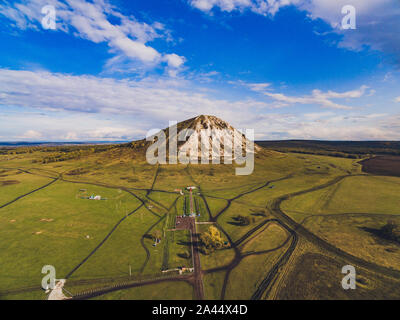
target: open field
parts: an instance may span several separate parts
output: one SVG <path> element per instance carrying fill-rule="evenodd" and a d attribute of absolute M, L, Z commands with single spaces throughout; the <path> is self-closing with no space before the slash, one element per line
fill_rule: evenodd
<path fill-rule="evenodd" d="M 113 292 L 94 298 L 94 299 L 107 300 L 157 300 L 161 299 L 176 300 L 193 300 L 193 288 L 185 282 L 181 281 L 179 282 L 164 282 L 159 284 L 151 285 L 124 290 L 117 291 Z"/>
<path fill-rule="evenodd" d="M 274 265 L 287 248 L 286 246 L 265 254 L 259 255 L 251 255 L 244 258 L 235 269 L 231 272 L 226 290 L 226 299 L 250 299 L 268 272 Z"/>
<path fill-rule="evenodd" d="M 392 176 L 400 176 L 400 156 L 380 156 L 360 161 L 363 167 L 363 171 L 368 173 L 381 175 Z"/>
<path fill-rule="evenodd" d="M 357 213 L 400 214 L 400 199 L 398 195 L 400 191 L 400 179 L 392 177 L 357 176 L 348 177 L 329 187 L 295 197 L 284 202 L 282 208 L 290 212 L 306 215 L 313 214 Z"/>
<path fill-rule="evenodd" d="M 99 244 L 119 221 L 139 206 L 140 202 L 129 194 L 120 190 L 108 189 L 102 187 L 80 184 L 74 184 L 63 182 L 56 182 L 45 189 L 38 191 L 36 196 L 28 196 L 2 209 L 0 220 L 2 226 L 0 230 L 2 263 L 1 286 L 5 288 L 15 286 L 30 286 L 38 283 L 42 277 L 40 271 L 45 264 L 55 265 L 59 277 L 64 277 Z M 79 198 L 85 193 L 78 190 L 85 190 L 89 193 L 100 194 L 109 199 L 98 201 Z"/>
<path fill-rule="evenodd" d="M 400 223 L 400 215 L 387 217 L 379 214 L 337 214 L 335 215 L 326 215 L 310 217 L 304 224 L 306 228 L 335 246 L 365 260 L 390 268 L 400 270 L 400 250 L 399 245 L 394 242 L 380 238 L 376 233 L 389 219 Z"/>
<path fill-rule="evenodd" d="M 398 294 L 382 287 L 389 276 L 396 284 L 400 278 L 400 244 L 382 239 L 375 232 L 390 219 L 400 223 L 400 178 L 363 173 L 359 159 L 264 151 L 257 155 L 254 175 L 236 177 L 233 165 L 169 165 L 151 166 L 144 161 L 143 155 L 126 147 L 116 147 L 96 152 L 88 150 L 78 159 L 44 163 L 41 159 L 49 155 L 39 149 L 34 152 L 0 156 L 0 204 L 0 234 L 0 299 L 45 299 L 46 295 L 40 287 L 43 265 L 54 265 L 58 279 L 67 279 L 65 289 L 76 297 L 103 299 L 261 299 L 279 283 L 275 296 L 282 299 L 333 298 L 345 299 L 384 298 L 400 298 Z M 356 293 L 343 292 L 340 281 L 343 276 L 337 268 L 344 263 L 362 268 L 360 284 L 366 287 Z M 213 225 L 220 233 L 224 246 L 206 254 L 201 252 L 200 235 L 208 231 Z M 190 214 L 190 195 L 186 186 L 196 186 L 192 198 L 197 224 L 177 229 L 176 217 Z M 304 252 L 297 258 L 298 239 L 330 254 L 327 256 Z M 284 272 L 288 263 L 296 263 L 288 274 Z M 102 200 L 90 200 L 91 196 L 101 195 Z"/>
<path fill-rule="evenodd" d="M 53 181 L 53 180 L 44 176 L 40 176 L 34 175 L 17 170 L 10 170 L 4 169 L 0 171 L 0 207 L 6 204 L 9 202 L 14 200 L 19 197 L 35 190 Z"/>
<path fill-rule="evenodd" d="M 382 299 L 386 300 L 393 299 L 399 299 L 397 290 L 400 283 L 398 280 L 394 281 L 391 279 L 380 277 L 360 269 L 357 277 L 356 290 L 344 290 L 336 284 L 341 281 L 342 277 L 341 270 L 343 264 L 329 257 L 320 254 L 311 253 L 301 256 L 296 264 L 295 269 L 286 281 L 285 286 L 278 295 L 277 299 L 307 299 L 311 300 L 320 299 L 341 299 L 343 300 L 352 299 L 356 300 L 361 299 Z"/>

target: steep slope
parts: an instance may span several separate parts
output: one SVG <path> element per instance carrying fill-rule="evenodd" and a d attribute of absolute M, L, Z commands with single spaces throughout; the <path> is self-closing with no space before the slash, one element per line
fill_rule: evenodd
<path fill-rule="evenodd" d="M 261 148 L 247 139 L 244 134 L 234 128 L 228 123 L 214 116 L 206 115 L 199 116 L 183 121 L 171 127 L 162 130 L 166 137 L 167 155 L 168 157 L 170 146 L 177 145 L 177 154 L 184 154 L 192 160 L 208 159 L 209 160 L 221 158 L 229 158 L 231 154 L 234 159 L 251 152 L 257 153 Z M 132 144 L 148 147 L 152 142 L 141 140 Z M 153 136 L 153 141 L 157 141 L 157 137 L 161 132 Z"/>

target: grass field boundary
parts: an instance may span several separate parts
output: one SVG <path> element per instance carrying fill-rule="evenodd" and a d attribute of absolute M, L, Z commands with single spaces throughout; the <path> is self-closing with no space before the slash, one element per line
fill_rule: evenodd
<path fill-rule="evenodd" d="M 14 199 L 10 201 L 5 204 L 1 205 L 0 208 L 1 209 L 12 204 L 17 201 L 34 193 L 38 191 L 42 190 L 51 185 L 60 179 L 58 178 L 54 178 L 53 181 L 50 182 L 40 187 L 33 190 Z"/>
<path fill-rule="evenodd" d="M 94 254 L 108 239 L 123 221 L 133 214 L 143 206 L 141 203 L 138 207 L 125 216 L 120 219 L 117 223 L 110 231 L 106 236 L 90 253 L 76 266 L 65 276 L 65 280 L 71 277 L 73 273 L 77 270 Z"/>

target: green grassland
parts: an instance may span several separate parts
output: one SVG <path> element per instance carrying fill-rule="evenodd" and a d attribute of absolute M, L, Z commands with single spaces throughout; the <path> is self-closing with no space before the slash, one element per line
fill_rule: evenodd
<path fill-rule="evenodd" d="M 270 224 L 267 224 L 259 230 L 257 231 L 242 244 L 242 250 L 249 252 L 255 252 L 267 250 L 272 250 L 284 244 L 287 239 L 288 239 L 289 235 L 286 230 L 281 227 L 272 221 Z"/>
<path fill-rule="evenodd" d="M 400 244 L 381 239 L 372 231 L 382 228 L 389 218 L 400 223 L 400 178 L 363 174 L 358 160 L 317 155 L 286 153 L 264 150 L 256 155 L 254 174 L 247 176 L 235 176 L 235 165 L 148 165 L 142 154 L 126 146 L 100 149 L 87 148 L 76 158 L 70 159 L 63 153 L 64 161 L 48 162 L 49 154 L 56 158 L 58 150 L 35 149 L 31 152 L 0 154 L 0 206 L 16 200 L 0 209 L 0 299 L 43 299 L 47 297 L 40 288 L 43 265 L 55 265 L 58 279 L 67 277 L 66 289 L 76 293 L 126 281 L 157 279 L 165 277 L 163 270 L 181 267 L 193 267 L 191 236 L 189 230 L 175 230 L 175 218 L 189 212 L 189 192 L 184 189 L 188 186 L 198 187 L 193 192 L 194 210 L 201 215 L 195 219 L 199 223 L 210 222 L 219 229 L 227 246 L 207 254 L 200 254 L 204 299 L 250 299 L 273 269 L 284 269 L 286 261 L 280 259 L 299 248 L 292 248 L 293 223 L 301 223 L 310 232 L 347 253 L 385 268 L 400 269 Z M 132 288 L 128 287 L 101 295 L 95 299 L 196 299 L 192 276 L 188 273 L 184 279 L 175 271 L 167 274 L 171 279 Z M 316 261 L 313 269 L 323 273 L 323 280 L 313 281 L 315 290 L 321 290 L 321 297 L 352 298 L 335 290 L 331 295 L 323 287 L 324 282 L 332 286 L 324 257 L 320 265 Z M 365 289 L 357 298 L 382 297 L 387 292 L 379 287 L 385 283 L 377 272 L 368 271 L 376 283 L 373 293 Z M 275 279 L 295 285 L 293 272 L 299 272 L 304 281 L 311 275 L 303 270 L 296 259 L 296 270 L 288 275 L 278 273 Z M 290 293 L 284 284 L 276 296 L 282 298 L 301 298 L 301 289 Z M 294 222 L 282 221 L 271 204 L 284 197 L 279 208 Z M 210 224 L 196 224 L 196 232 L 200 234 L 208 230 Z M 303 297 L 318 297 L 311 287 L 307 287 Z M 238 223 L 237 216 L 249 218 L 249 224 Z M 90 195 L 100 195 L 107 200 L 89 200 Z M 305 260 L 305 265 L 317 260 L 312 257 Z M 160 237 L 160 242 L 156 244 L 155 237 Z M 183 195 L 174 189 L 183 189 Z"/>
<path fill-rule="evenodd" d="M 46 177 L 29 174 L 18 170 L 12 170 L 0 169 L 0 206 L 5 204 L 15 199 L 20 196 L 28 193 L 52 181 L 52 179 Z"/>
<path fill-rule="evenodd" d="M 258 255 L 252 255 L 245 257 L 235 269 L 230 274 L 226 291 L 226 299 L 250 299 L 260 283 L 279 258 L 285 251 L 286 246 L 284 247 L 266 254 Z"/>
<path fill-rule="evenodd" d="M 126 192 L 95 186 L 62 182 L 57 182 L 45 189 L 39 191 L 34 195 L 26 197 L 2 209 L 0 217 L 1 225 L 0 230 L 2 265 L 1 288 L 28 286 L 40 283 L 42 266 L 49 264 L 55 266 L 59 277 L 63 277 L 91 251 L 107 234 L 114 225 L 125 215 L 140 205 L 139 201 Z M 82 199 L 80 189 L 84 189 L 91 193 L 101 195 L 109 199 L 100 201 Z"/>
<path fill-rule="evenodd" d="M 348 177 L 333 185 L 326 188 L 292 198 L 284 202 L 282 207 L 292 218 L 301 223 L 309 230 L 341 249 L 349 253 L 367 260 L 390 268 L 399 269 L 400 255 L 398 245 L 377 237 L 371 230 L 377 230 L 390 220 L 400 221 L 400 178 L 363 175 L 359 176 Z"/>
<path fill-rule="evenodd" d="M 347 213 L 370 213 L 393 214 L 400 214 L 400 200 L 399 196 L 400 188 L 400 178 L 390 177 L 383 177 L 365 176 L 358 176 L 348 177 L 341 181 L 327 188 L 295 197 L 283 203 L 283 208 L 289 212 L 298 213 L 305 215 L 310 214 L 324 214 Z"/>
<path fill-rule="evenodd" d="M 190 236 L 190 232 L 187 230 L 179 230 L 175 231 L 167 231 L 166 242 L 164 250 L 165 267 L 163 266 L 164 269 L 173 269 L 184 266 L 185 267 L 192 267 L 192 257 L 190 243 L 191 239 Z M 187 254 L 187 257 L 184 255 Z"/>
<path fill-rule="evenodd" d="M 380 215 L 346 214 L 344 215 L 337 214 L 331 215 L 315 216 L 306 221 L 305 226 L 319 236 L 325 239 L 339 248 L 363 259 L 390 268 L 400 270 L 400 247 L 394 242 L 383 239 L 375 235 L 375 231 L 385 225 L 389 219 L 400 223 L 400 215 L 387 217 Z"/>
<path fill-rule="evenodd" d="M 233 241 L 237 240 L 243 236 L 258 224 L 265 220 L 265 217 L 261 216 L 253 215 L 254 211 L 252 207 L 238 203 L 234 203 L 219 217 L 218 222 L 227 233 L 230 234 Z M 238 215 L 252 216 L 254 219 L 256 221 L 245 226 L 238 225 L 235 219 Z"/>
<path fill-rule="evenodd" d="M 356 286 L 356 290 L 344 290 L 336 284 L 341 281 L 343 276 L 340 272 L 344 262 L 336 260 L 322 254 L 308 253 L 301 256 L 292 272 L 284 285 L 283 289 L 278 294 L 277 299 L 308 299 L 312 300 L 319 299 L 357 300 L 366 299 L 378 299 L 383 300 L 398 299 L 398 291 L 399 281 L 384 277 L 381 277 L 361 269 L 358 271 Z"/>
<path fill-rule="evenodd" d="M 219 272 L 209 273 L 205 275 L 204 275 L 203 279 L 205 295 L 207 299 L 214 300 L 220 300 L 221 298 L 221 293 L 226 273 L 226 271 L 217 271 Z"/>
<path fill-rule="evenodd" d="M 151 285 L 124 290 L 112 292 L 95 298 L 93 299 L 100 300 L 158 300 L 162 299 L 171 300 L 189 300 L 193 299 L 193 288 L 188 283 L 181 281 L 177 282 L 165 282 L 158 284 Z"/>

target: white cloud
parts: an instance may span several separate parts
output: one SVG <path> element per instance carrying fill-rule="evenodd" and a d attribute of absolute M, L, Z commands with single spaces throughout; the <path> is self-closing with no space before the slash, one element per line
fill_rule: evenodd
<path fill-rule="evenodd" d="M 179 56 L 175 54 L 169 54 L 164 56 L 164 61 L 166 61 L 168 66 L 167 73 L 172 77 L 176 77 L 181 68 L 185 61 L 185 58 L 181 56 Z"/>
<path fill-rule="evenodd" d="M 360 98 L 366 94 L 368 87 L 364 85 L 358 89 L 344 92 L 336 92 L 330 90 L 326 92 L 316 89 L 312 91 L 311 95 L 299 96 L 290 96 L 280 93 L 275 93 L 269 90 L 270 84 L 268 83 L 248 83 L 241 81 L 236 82 L 231 82 L 231 84 L 238 84 L 246 87 L 253 91 L 257 92 L 269 97 L 278 102 L 277 107 L 285 107 L 296 104 L 318 105 L 325 108 L 342 109 L 352 109 L 352 107 L 346 105 L 335 103 L 332 99 L 349 99 Z M 375 90 L 368 90 L 368 96 L 375 94 Z"/>
<path fill-rule="evenodd" d="M 40 30 L 42 17 L 41 8 L 46 5 L 52 5 L 56 8 L 57 18 L 57 30 L 65 32 L 72 33 L 76 36 L 97 43 L 106 42 L 110 48 L 110 51 L 119 57 L 136 60 L 149 66 L 159 64 L 165 61 L 168 63 L 168 68 L 179 68 L 184 62 L 184 58 L 174 54 L 163 54 L 147 44 L 149 42 L 157 38 L 164 38 L 168 41 L 170 37 L 169 33 L 162 24 L 156 22 L 151 25 L 137 21 L 133 16 L 126 16 L 121 13 L 106 0 L 95 0 L 92 2 L 88 2 L 81 0 L 67 0 L 63 2 L 59 0 L 28 0 L 23 2 L 5 3 L 0 5 L 0 14 L 6 17 L 11 23 L 13 27 L 20 29 L 31 29 Z M 120 23 L 111 23 L 111 19 L 119 19 Z"/>
<path fill-rule="evenodd" d="M 189 0 L 190 4 L 194 7 L 205 12 L 210 12 L 214 7 L 218 7 L 222 11 L 231 12 L 236 10 L 240 10 L 249 9 L 255 13 L 264 14 L 275 14 L 279 9 L 281 7 L 295 3 L 300 2 L 297 0 L 234 0 Z"/>
<path fill-rule="evenodd" d="M 395 97 L 395 102 L 399 102 L 400 104 L 400 96 L 396 98 Z"/>
<path fill-rule="evenodd" d="M 34 130 L 28 130 L 21 136 L 19 136 L 20 139 L 33 140 L 42 138 L 43 135 L 41 133 Z"/>
<path fill-rule="evenodd" d="M 209 98 L 184 80 L 156 79 L 130 80 L 128 79 L 120 80 L 109 78 L 102 78 L 91 76 L 75 76 L 45 72 L 20 71 L 0 69 L 0 105 L 10 106 L 27 107 L 53 111 L 60 110 L 75 112 L 137 115 L 145 119 L 178 119 L 182 120 L 194 113 L 208 113 L 212 114 L 217 111 L 222 115 L 229 116 L 231 112 L 239 110 L 244 113 L 249 109 L 256 110 L 270 106 L 265 102 L 249 99 L 234 101 Z"/>
<path fill-rule="evenodd" d="M 341 115 L 331 112 L 322 112 L 301 115 L 295 114 L 264 114 L 250 117 L 245 120 L 244 126 L 250 128 L 254 128 L 258 139 L 280 140 L 281 139 L 340 140 L 400 140 L 400 116 L 386 115 L 368 114 L 364 116 L 360 116 L 355 114 Z"/>
<path fill-rule="evenodd" d="M 114 139 L 114 140 L 118 139 L 122 139 L 130 136 L 132 131 L 126 128 L 116 127 L 104 127 L 102 128 L 98 128 L 94 130 L 89 131 L 85 134 L 92 139 Z"/>
<path fill-rule="evenodd" d="M 240 80 L 238 81 L 229 81 L 228 83 L 235 85 L 238 85 L 246 87 L 255 92 L 263 92 L 268 89 L 271 85 L 271 83 L 250 83 Z"/>
<path fill-rule="evenodd" d="M 63 140 L 67 140 L 69 141 L 74 140 L 78 140 L 78 136 L 76 132 L 68 132 L 63 138 Z"/>
<path fill-rule="evenodd" d="M 229 122 L 235 127 L 255 129 L 258 139 L 347 139 L 356 140 L 387 139 L 396 140 L 400 139 L 400 116 L 372 113 L 363 115 L 340 110 L 310 112 L 305 114 L 267 113 L 266 109 L 275 106 L 262 100 L 250 99 L 228 100 L 209 97 L 198 88 L 194 88 L 190 82 L 178 79 L 166 79 L 120 80 L 90 76 L 75 76 L 42 72 L 20 71 L 0 69 L 0 136 L 9 137 L 4 140 L 18 140 L 24 139 L 53 141 L 66 140 L 128 140 L 142 138 L 150 128 L 165 128 L 170 120 L 182 121 L 200 114 L 213 114 Z M 314 104 L 325 103 L 327 99 L 360 97 L 367 92 L 366 86 L 359 89 L 340 93 L 332 91 L 322 92 L 318 91 L 309 96 L 297 97 L 281 96 L 284 101 L 305 103 L 308 98 Z"/>
<path fill-rule="evenodd" d="M 330 91 L 326 92 L 322 92 L 318 89 L 313 90 L 311 95 L 302 96 L 298 97 L 287 96 L 283 94 L 279 93 L 264 92 L 264 96 L 265 95 L 284 104 L 285 106 L 293 104 L 297 104 L 318 105 L 324 108 L 343 109 L 352 109 L 352 107 L 334 102 L 332 99 L 357 98 L 363 96 L 365 92 L 368 87 L 363 86 L 358 90 L 349 91 L 341 93 Z"/>
<path fill-rule="evenodd" d="M 169 67 L 179 68 L 180 67 L 184 64 L 185 60 L 185 58 L 177 55 L 175 54 L 169 54 L 165 56 L 165 60 L 167 61 Z"/>
<path fill-rule="evenodd" d="M 216 7 L 223 11 L 231 12 L 236 10 L 241 11 L 247 9 L 257 14 L 273 16 L 282 8 L 290 5 L 294 5 L 300 10 L 306 11 L 311 19 L 321 19 L 331 26 L 335 32 L 343 36 L 339 42 L 339 46 L 358 51 L 362 49 L 366 46 L 370 47 L 374 50 L 379 50 L 394 56 L 400 64 L 400 32 L 400 6 L 398 0 L 375 0 L 371 1 L 363 0 L 352 0 L 349 4 L 349 0 L 188 0 L 192 6 L 207 13 L 211 13 L 213 8 Z M 342 13 L 343 6 L 350 4 L 355 7 L 356 11 L 357 30 L 342 30 L 341 26 L 341 22 L 344 16 Z"/>

